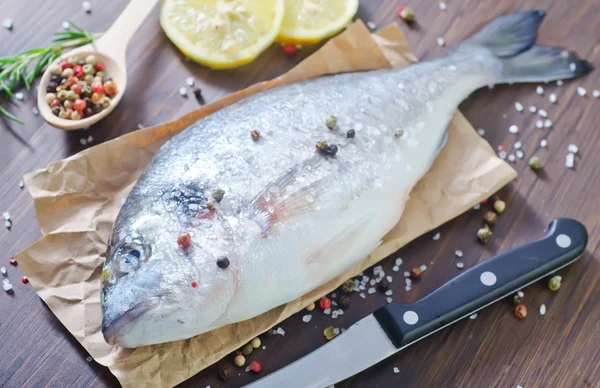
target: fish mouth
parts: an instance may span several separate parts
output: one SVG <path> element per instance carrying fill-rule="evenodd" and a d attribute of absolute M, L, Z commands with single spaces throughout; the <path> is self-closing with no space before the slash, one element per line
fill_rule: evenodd
<path fill-rule="evenodd" d="M 146 312 L 159 306 L 160 302 L 160 297 L 156 296 L 145 299 L 132 307 L 108 323 L 103 319 L 102 326 L 102 330 L 104 338 L 107 343 L 112 345 L 117 344 L 119 337 L 127 333 L 123 331 L 127 326 L 142 316 Z"/>

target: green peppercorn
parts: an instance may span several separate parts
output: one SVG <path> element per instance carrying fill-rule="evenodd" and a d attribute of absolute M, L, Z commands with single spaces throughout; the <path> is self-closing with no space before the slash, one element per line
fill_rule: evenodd
<path fill-rule="evenodd" d="M 66 90 L 62 90 L 57 93 L 57 98 L 62 102 L 66 101 L 68 98 L 68 92 Z"/>
<path fill-rule="evenodd" d="M 530 158 L 529 162 L 529 166 L 535 171 L 539 171 L 542 167 L 540 159 L 538 156 L 534 156 Z"/>
<path fill-rule="evenodd" d="M 61 76 L 62 78 L 66 79 L 73 76 L 73 70 L 70 68 L 66 68 L 62 71 Z"/>
<path fill-rule="evenodd" d="M 501 213 L 505 210 L 506 206 L 505 202 L 499 199 L 498 199 L 494 202 L 493 206 L 496 212 L 499 214 Z"/>
<path fill-rule="evenodd" d="M 497 217 L 496 213 L 492 212 L 493 211 L 489 211 L 485 213 L 483 217 L 484 221 L 487 225 L 491 226 L 495 225 L 497 221 Z"/>
<path fill-rule="evenodd" d="M 96 65 L 97 61 L 96 57 L 93 55 L 88 55 L 85 60 L 86 64 L 93 65 L 91 66 Z"/>
<path fill-rule="evenodd" d="M 486 244 L 488 243 L 490 236 L 491 238 L 492 233 L 488 225 L 485 225 L 485 226 L 479 229 L 477 233 L 477 237 L 481 243 Z"/>
<path fill-rule="evenodd" d="M 330 129 L 334 129 L 337 123 L 337 119 L 335 116 L 331 115 L 326 120 L 326 126 Z"/>
<path fill-rule="evenodd" d="M 346 295 L 342 295 L 339 300 L 339 305 L 344 308 L 346 308 L 349 306 L 350 302 L 350 297 Z"/>
<path fill-rule="evenodd" d="M 87 85 L 91 85 L 92 84 L 94 80 L 94 76 L 90 74 L 88 74 L 84 76 L 84 80 Z"/>
<path fill-rule="evenodd" d="M 67 99 L 71 101 L 74 101 L 79 98 L 78 97 L 76 93 L 73 91 L 67 91 Z"/>
<path fill-rule="evenodd" d="M 57 98 L 55 93 L 47 93 L 45 97 L 46 102 L 49 104 Z"/>
<path fill-rule="evenodd" d="M 247 343 L 241 350 L 243 355 L 246 356 L 250 355 L 253 351 L 254 349 L 251 344 Z"/>
<path fill-rule="evenodd" d="M 97 77 L 104 78 L 106 76 L 106 72 L 102 71 L 100 71 L 96 73 L 95 76 Z"/>
<path fill-rule="evenodd" d="M 68 100 L 66 101 L 65 101 L 63 105 L 65 109 L 72 109 L 74 104 L 73 101 Z"/>
<path fill-rule="evenodd" d="M 347 293 L 350 293 L 354 291 L 354 289 L 355 283 L 353 279 L 348 279 L 342 286 L 342 290 Z"/>
<path fill-rule="evenodd" d="M 102 106 L 104 109 L 108 108 L 111 104 L 111 100 L 110 98 L 105 96 L 100 102 Z"/>
<path fill-rule="evenodd" d="M 79 120 L 81 119 L 81 115 L 79 111 L 75 110 L 71 113 L 70 118 L 73 120 Z"/>
<path fill-rule="evenodd" d="M 82 95 L 85 97 L 90 97 L 93 95 L 93 91 L 92 87 L 86 84 L 86 85 L 82 87 Z"/>
<path fill-rule="evenodd" d="M 52 64 L 49 68 L 50 73 L 53 75 L 61 75 L 62 73 L 62 67 L 57 64 Z"/>
<path fill-rule="evenodd" d="M 59 108 L 59 112 L 58 117 L 62 119 L 68 119 L 70 114 L 65 110 Z"/>
<path fill-rule="evenodd" d="M 222 189 L 216 189 L 212 194 L 214 200 L 218 203 L 220 203 L 222 200 L 225 194 L 225 191 Z"/>
<path fill-rule="evenodd" d="M 321 140 L 316 143 L 317 152 L 318 151 L 326 154 L 328 145 L 326 141 Z"/>
<path fill-rule="evenodd" d="M 83 70 L 85 75 L 91 75 L 93 76 L 96 72 L 96 71 L 93 65 L 87 64 L 83 66 Z M 87 84 L 87 81 L 86 82 Z"/>
<path fill-rule="evenodd" d="M 553 276 L 555 277 L 550 278 L 548 282 L 548 287 L 551 291 L 555 291 L 554 292 L 559 290 L 561 286 L 561 277 L 557 276 Z"/>

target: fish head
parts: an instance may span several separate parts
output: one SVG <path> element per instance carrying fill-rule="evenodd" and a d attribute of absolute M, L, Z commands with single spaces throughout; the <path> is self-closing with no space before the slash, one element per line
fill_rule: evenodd
<path fill-rule="evenodd" d="M 102 329 L 105 341 L 128 348 L 189 338 L 211 329 L 211 324 L 224 315 L 228 305 L 235 292 L 237 271 L 234 264 L 237 260 L 238 254 L 231 240 L 231 229 L 226 219 L 217 216 L 209 209 L 201 209 L 193 215 L 176 208 L 165 212 L 158 197 L 152 205 L 147 205 L 137 210 L 135 204 L 125 203 L 114 226 L 107 252 L 107 257 L 101 277 Z M 224 260 L 230 266 L 223 266 Z"/>

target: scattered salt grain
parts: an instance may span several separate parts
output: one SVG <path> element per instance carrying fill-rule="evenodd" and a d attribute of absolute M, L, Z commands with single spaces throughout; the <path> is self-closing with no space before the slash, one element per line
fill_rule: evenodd
<path fill-rule="evenodd" d="M 82 4 L 82 6 L 83 10 L 87 13 L 91 13 L 91 9 L 92 10 L 90 1 L 84 1 Z"/>
<path fill-rule="evenodd" d="M 38 108 L 34 106 L 33 108 L 32 106 L 32 113 L 34 116 L 38 116 L 39 114 L 40 113 Z"/>
<path fill-rule="evenodd" d="M 331 313 L 332 319 L 336 319 L 338 316 L 338 312 L 336 311 L 334 311 Z"/>
<path fill-rule="evenodd" d="M 574 159 L 575 155 L 573 153 L 569 153 L 566 157 L 565 166 L 568 168 L 574 168 Z"/>
<path fill-rule="evenodd" d="M 502 158 L 500 159 L 505 160 L 507 156 L 508 155 L 506 151 L 503 150 L 498 153 L 499 158 Z"/>
<path fill-rule="evenodd" d="M 250 367 L 251 366 L 247 366 L 245 369 L 245 372 L 249 372 L 251 370 Z"/>
<path fill-rule="evenodd" d="M 543 87 L 541 86 L 537 86 L 536 91 L 537 94 L 539 95 L 543 95 L 544 91 Z"/>
<path fill-rule="evenodd" d="M 368 289 L 367 292 L 369 294 L 374 294 L 376 291 L 377 290 L 373 287 L 372 287 Z"/>
<path fill-rule="evenodd" d="M 543 121 L 541 120 L 537 120 L 535 126 L 536 124 L 536 128 L 541 128 L 539 129 L 543 128 Z"/>
<path fill-rule="evenodd" d="M 337 294 L 336 293 L 332 293 L 331 296 L 332 298 L 336 298 L 337 296 Z"/>
<path fill-rule="evenodd" d="M 10 229 L 12 226 L 12 221 L 8 220 L 5 220 L 4 224 L 7 229 Z"/>
<path fill-rule="evenodd" d="M 397 258 L 395 261 L 395 265 L 398 266 L 402 265 L 403 261 L 401 258 Z"/>
<path fill-rule="evenodd" d="M 70 30 L 70 23 L 68 21 L 64 21 L 62 24 L 62 28 L 65 30 Z"/>
<path fill-rule="evenodd" d="M 8 212 L 4 212 L 3 214 L 3 218 L 6 220 L 10 220 L 11 216 L 10 218 L 10 213 Z"/>
<path fill-rule="evenodd" d="M 391 296 L 393 293 L 393 291 L 391 290 L 389 290 L 385 292 L 386 297 L 387 296 Z"/>
<path fill-rule="evenodd" d="M 463 252 L 460 250 L 456 250 L 455 253 L 456 257 L 461 258 L 463 257 Z"/>
<path fill-rule="evenodd" d="M 577 154 L 578 152 L 578 146 L 574 144 L 569 144 L 568 146 L 568 150 L 570 153 Z"/>
<path fill-rule="evenodd" d="M 540 109 L 539 111 L 538 109 L 538 114 L 542 117 L 546 118 L 548 115 L 546 111 L 542 109 Z"/>
<path fill-rule="evenodd" d="M 433 236 L 433 240 L 437 240 L 436 241 L 440 239 L 441 235 L 439 232 L 437 233 Z"/>
<path fill-rule="evenodd" d="M 392 283 L 393 281 L 393 280 L 392 276 L 387 276 L 386 279 L 388 282 L 388 283 Z"/>
<path fill-rule="evenodd" d="M 513 154 L 509 154 L 507 158 L 509 161 L 509 162 L 513 163 L 516 159 L 515 155 Z"/>
<path fill-rule="evenodd" d="M 93 138 L 90 134 L 87 139 L 88 144 L 89 143 L 93 142 L 94 139 Z"/>
<path fill-rule="evenodd" d="M 476 319 L 478 315 L 479 314 L 475 313 L 473 314 L 469 317 L 472 321 L 473 320 Z"/>
<path fill-rule="evenodd" d="M 474 205 L 472 209 L 475 210 L 479 210 L 481 207 L 481 205 L 479 204 L 475 204 L 477 205 Z"/>
<path fill-rule="evenodd" d="M 420 268 L 422 272 L 425 272 L 427 270 L 427 266 L 425 265 L 421 265 Z"/>
<path fill-rule="evenodd" d="M 520 149 L 522 147 L 522 143 L 520 141 L 516 141 L 518 142 L 515 142 L 514 147 L 516 149 Z"/>
<path fill-rule="evenodd" d="M 365 294 L 364 293 L 360 293 L 359 296 L 364 299 L 366 298 Z"/>
<path fill-rule="evenodd" d="M 520 385 L 517 385 L 516 388 L 524 388 Z"/>
<path fill-rule="evenodd" d="M 524 155 L 523 151 L 519 150 L 518 149 L 515 153 L 516 157 L 520 159 L 521 159 L 525 156 Z"/>
<path fill-rule="evenodd" d="M 376 28 L 376 24 L 372 21 L 368 21 L 367 24 L 368 28 L 372 30 L 375 30 Z"/>
<path fill-rule="evenodd" d="M 480 127 L 477 131 L 477 132 L 480 136 L 484 136 L 485 134 L 485 130 L 481 128 Z"/>
<path fill-rule="evenodd" d="M 93 358 L 91 356 L 87 356 L 89 357 L 86 357 L 86 361 L 89 363 L 90 362 L 92 362 Z"/>
<path fill-rule="evenodd" d="M 540 307 L 540 315 L 542 315 L 542 316 L 546 314 L 546 308 L 545 304 L 542 304 Z"/>
<path fill-rule="evenodd" d="M 279 326 L 276 330 L 276 334 L 278 334 L 282 336 L 285 336 L 285 330 L 280 327 Z"/>
<path fill-rule="evenodd" d="M 338 303 L 336 301 L 332 300 L 331 303 L 332 306 L 338 306 Z"/>
<path fill-rule="evenodd" d="M 191 87 L 194 86 L 195 81 L 193 77 L 189 77 L 187 78 L 186 79 L 186 84 Z"/>
<path fill-rule="evenodd" d="M 373 273 L 374 275 L 378 275 L 382 270 L 383 269 L 381 265 L 380 265 L 373 267 Z"/>
<path fill-rule="evenodd" d="M 552 103 L 556 103 L 557 101 L 557 97 L 555 93 L 551 93 L 549 96 L 549 101 Z"/>
<path fill-rule="evenodd" d="M 18 185 L 20 189 L 23 189 L 24 187 L 24 182 L 22 178 L 20 181 L 19 179 Z"/>
<path fill-rule="evenodd" d="M 373 286 L 377 283 L 377 280 L 375 279 L 371 279 L 369 283 L 372 287 Z"/>
<path fill-rule="evenodd" d="M 330 315 L 331 311 L 331 308 L 327 308 L 323 310 L 323 313 L 326 315 Z"/>
<path fill-rule="evenodd" d="M 86 145 L 87 143 L 87 139 L 85 138 L 81 138 L 80 140 L 80 144 L 82 145 Z"/>
<path fill-rule="evenodd" d="M 439 5 L 440 10 L 445 11 L 447 8 L 447 6 L 445 2 L 440 2 Z"/>
<path fill-rule="evenodd" d="M 8 30 L 11 31 L 13 28 L 13 21 L 9 18 L 7 18 L 3 20 L 3 27 Z"/>
<path fill-rule="evenodd" d="M 405 282 L 406 286 L 409 286 L 409 288 L 412 284 L 412 280 L 409 278 L 405 278 Z"/>
<path fill-rule="evenodd" d="M 561 80 L 557 80 L 556 83 L 557 86 L 561 86 L 563 85 L 563 81 Z"/>
<path fill-rule="evenodd" d="M 392 271 L 397 272 L 399 271 L 399 266 L 393 266 Z"/>
<path fill-rule="evenodd" d="M 529 108 L 529 112 L 534 113 L 537 111 L 537 107 L 535 106 L 530 106 Z"/>
<path fill-rule="evenodd" d="M 262 348 L 264 350 L 266 350 L 267 347 L 263 345 Z"/>
<path fill-rule="evenodd" d="M 7 271 L 6 267 L 0 267 L 0 273 L 5 276 L 7 276 Z"/>
<path fill-rule="evenodd" d="M 547 145 L 547 141 L 546 139 L 542 139 L 540 142 L 540 147 L 545 148 Z"/>
<path fill-rule="evenodd" d="M 524 292 L 520 291 L 518 291 L 517 294 L 519 297 L 519 298 L 523 298 L 524 296 Z"/>
<path fill-rule="evenodd" d="M 22 101 L 24 100 L 24 96 L 22 92 L 19 92 L 15 94 L 15 96 L 18 100 Z"/>
<path fill-rule="evenodd" d="M 445 46 L 445 42 L 444 38 L 440 37 L 439 36 L 436 40 L 436 43 L 441 47 Z"/>
<path fill-rule="evenodd" d="M 456 264 L 457 268 L 461 269 L 464 268 L 464 263 L 462 262 L 457 262 Z"/>
<path fill-rule="evenodd" d="M 412 289 L 411 288 L 410 286 L 406 286 L 405 288 L 406 292 L 408 292 Z"/>
<path fill-rule="evenodd" d="M 340 329 L 338 328 L 334 328 L 334 329 L 333 331 L 336 336 L 340 334 Z"/>
<path fill-rule="evenodd" d="M 393 301 L 394 300 L 390 297 L 387 297 L 386 300 L 388 304 L 392 303 Z"/>
<path fill-rule="evenodd" d="M 515 108 L 518 112 L 522 112 L 524 109 L 523 105 L 521 103 L 517 102 L 515 102 L 514 107 L 515 105 Z"/>
<path fill-rule="evenodd" d="M 138 123 L 137 127 L 138 129 L 142 129 L 145 127 L 140 123 Z"/>
<path fill-rule="evenodd" d="M 544 126 L 545 128 L 549 128 L 552 127 L 552 121 L 550 119 L 546 119 L 544 122 Z"/>
<path fill-rule="evenodd" d="M 593 90 L 592 95 L 595 98 L 600 98 L 600 90 Z"/>
<path fill-rule="evenodd" d="M 558 275 L 556 276 L 555 277 L 559 280 L 557 281 L 562 281 L 562 277 Z"/>
<path fill-rule="evenodd" d="M 577 94 L 582 97 L 586 95 L 587 93 L 586 89 L 580 86 L 578 87 L 577 88 Z"/>
<path fill-rule="evenodd" d="M 410 276 L 410 272 L 408 271 L 404 271 L 404 277 L 407 278 Z"/>
<path fill-rule="evenodd" d="M 185 87 L 181 87 L 179 90 L 179 94 L 184 97 L 187 97 L 187 91 Z"/>
<path fill-rule="evenodd" d="M 509 132 L 513 134 L 516 134 L 518 131 L 518 127 L 515 125 L 511 125 L 509 128 Z"/>
<path fill-rule="evenodd" d="M 395 374 L 398 374 L 400 372 L 399 368 L 395 367 L 394 366 L 393 370 Z"/>
<path fill-rule="evenodd" d="M 302 321 L 305 323 L 309 323 L 311 321 L 312 317 L 312 315 L 311 314 L 307 314 L 302 317 Z"/>
<path fill-rule="evenodd" d="M 13 288 L 13 285 L 9 282 L 3 282 L 3 287 L 4 291 L 8 293 L 9 291 L 10 293 Z"/>
<path fill-rule="evenodd" d="M 503 119 L 506 119 L 507 117 L 507 115 L 506 114 L 502 114 Z"/>

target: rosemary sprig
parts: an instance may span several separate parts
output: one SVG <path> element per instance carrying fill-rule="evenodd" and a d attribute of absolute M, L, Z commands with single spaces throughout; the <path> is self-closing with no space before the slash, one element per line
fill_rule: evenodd
<path fill-rule="evenodd" d="M 55 32 L 53 42 L 50 46 L 28 50 L 11 57 L 0 57 L 0 90 L 4 91 L 8 98 L 13 98 L 15 87 L 23 83 L 28 91 L 29 90 L 35 78 L 42 74 L 46 67 L 54 62 L 57 58 L 61 56 L 64 49 L 82 46 L 91 43 L 101 35 L 91 33 L 79 27 L 70 21 L 71 30 Z M 0 113 L 9 119 L 24 125 L 24 122 L 8 112 L 5 108 L 0 105 Z"/>

